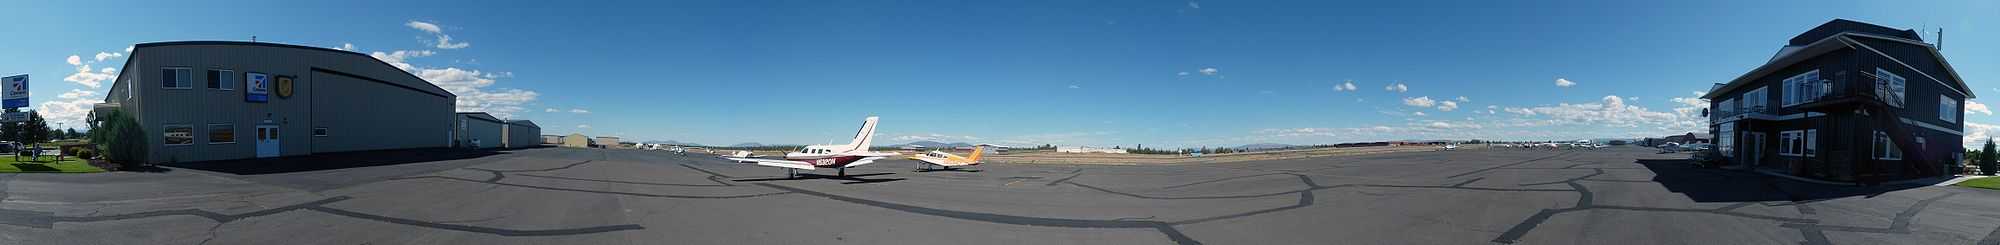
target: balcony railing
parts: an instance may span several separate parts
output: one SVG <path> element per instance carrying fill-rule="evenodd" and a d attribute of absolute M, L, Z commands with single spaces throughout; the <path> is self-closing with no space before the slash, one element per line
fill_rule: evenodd
<path fill-rule="evenodd" d="M 1828 79 L 1820 80 L 1821 93 L 1820 97 L 1804 105 L 1808 107 L 1856 102 L 1882 102 L 1894 106 L 1903 101 L 1896 98 L 1887 84 L 1876 79 L 1872 74 L 1841 71 L 1834 74 Z"/>

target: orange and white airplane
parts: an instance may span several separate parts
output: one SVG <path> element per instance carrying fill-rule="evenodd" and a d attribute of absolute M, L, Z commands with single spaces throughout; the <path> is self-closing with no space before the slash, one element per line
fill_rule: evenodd
<path fill-rule="evenodd" d="M 848 144 L 842 145 L 811 145 L 803 147 L 799 151 L 786 153 L 783 160 L 742 157 L 723 157 L 732 160 L 742 162 L 751 162 L 761 166 L 787 168 L 788 178 L 797 178 L 796 170 L 805 170 L 809 171 L 821 168 L 834 168 L 838 170 L 838 175 L 845 176 L 844 169 L 863 165 L 898 154 L 891 152 L 878 152 L 868 151 L 873 141 L 875 130 L 879 117 L 871 116 L 866 118 L 860 130 Z"/>
<path fill-rule="evenodd" d="M 935 170 L 931 167 L 942 167 L 943 170 L 950 170 L 954 167 L 977 165 L 981 163 L 979 160 L 986 146 L 976 146 L 971 153 L 967 156 L 962 157 L 957 155 L 935 150 L 923 154 L 907 157 L 907 159 L 919 161 L 919 170 Z"/>

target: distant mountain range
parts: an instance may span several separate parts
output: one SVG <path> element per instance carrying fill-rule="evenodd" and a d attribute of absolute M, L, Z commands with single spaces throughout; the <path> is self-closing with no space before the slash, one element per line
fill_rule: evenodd
<path fill-rule="evenodd" d="M 645 141 L 641 143 L 648 144 L 664 144 L 668 145 L 689 146 L 699 146 L 702 144 L 686 142 L 681 142 L 670 140 L 663 141 Z"/>
<path fill-rule="evenodd" d="M 728 146 L 731 147 L 759 147 L 766 146 L 766 145 L 758 143 L 752 142 L 748 142 L 746 143 L 741 143 Z"/>
<path fill-rule="evenodd" d="M 1284 144 L 1270 143 L 1257 143 L 1255 144 L 1250 144 L 1234 147 L 1238 149 L 1255 150 L 1280 149 L 1285 148 L 1297 147 L 1297 145 Z"/>
<path fill-rule="evenodd" d="M 973 146 L 973 144 L 965 143 L 963 142 L 947 143 L 932 141 L 918 141 L 902 144 L 897 144 L 892 146 L 899 146 L 913 145 L 922 146 L 928 148 L 941 148 L 962 147 L 966 147 Z"/>

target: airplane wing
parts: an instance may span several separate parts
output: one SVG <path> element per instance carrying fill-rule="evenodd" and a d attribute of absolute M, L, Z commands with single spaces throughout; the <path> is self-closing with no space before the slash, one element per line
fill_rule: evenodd
<path fill-rule="evenodd" d="M 779 160 L 769 159 L 747 158 L 726 158 L 728 159 L 741 162 L 752 162 L 758 165 L 763 166 L 788 168 L 806 170 L 812 170 L 817 169 L 812 164 L 800 161 Z"/>
<path fill-rule="evenodd" d="M 946 167 L 953 167 L 971 165 L 970 163 L 965 163 L 953 162 L 942 159 L 926 158 L 921 159 L 915 159 L 927 164 Z"/>
<path fill-rule="evenodd" d="M 868 157 L 857 160 L 844 166 L 844 167 L 849 168 L 872 163 L 877 160 L 883 159 L 887 157 L 881 156 L 876 157 Z"/>

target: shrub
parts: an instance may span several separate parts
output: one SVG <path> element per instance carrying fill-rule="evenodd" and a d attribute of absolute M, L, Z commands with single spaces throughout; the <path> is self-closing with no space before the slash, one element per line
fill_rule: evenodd
<path fill-rule="evenodd" d="M 79 149 L 75 150 L 73 154 L 80 159 L 88 160 L 93 159 L 96 155 L 95 151 L 90 149 L 84 148 L 86 149 Z"/>
<path fill-rule="evenodd" d="M 98 121 L 92 123 L 92 129 L 89 134 L 90 141 L 103 151 L 102 156 L 107 160 L 127 168 L 140 166 L 144 165 L 146 153 L 145 143 L 146 137 L 142 128 L 135 119 L 116 110 L 99 115 Z"/>

